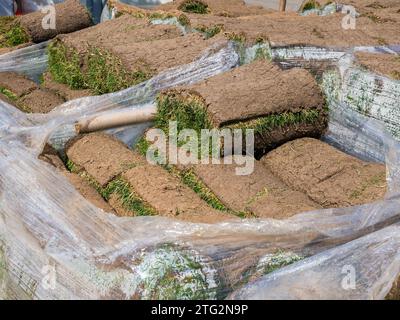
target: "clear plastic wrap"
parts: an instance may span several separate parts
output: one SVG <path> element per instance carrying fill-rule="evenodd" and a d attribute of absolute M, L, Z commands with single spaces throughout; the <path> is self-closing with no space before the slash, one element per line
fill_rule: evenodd
<path fill-rule="evenodd" d="M 232 45 L 211 49 L 196 62 L 170 70 L 140 85 L 113 94 L 70 101 L 46 115 L 26 115 L 0 100 L 0 298 L 65 299 L 197 298 L 312 298 L 366 298 L 377 299 L 385 297 L 400 272 L 399 242 L 400 196 L 399 143 L 385 132 L 381 123 L 372 118 L 365 117 L 335 98 L 334 90 L 341 90 L 340 84 L 327 86 L 331 116 L 330 129 L 325 138 L 342 149 L 386 162 L 389 191 L 385 200 L 356 207 L 323 210 L 301 213 L 285 220 L 263 219 L 251 219 L 215 224 L 195 224 L 159 217 L 120 218 L 100 210 L 85 200 L 66 179 L 51 166 L 37 158 L 47 140 L 59 145 L 73 134 L 73 124 L 79 117 L 126 108 L 138 108 L 147 103 L 151 104 L 157 91 L 176 85 L 195 82 L 235 67 L 240 59 Z M 263 273 L 276 259 L 291 260 L 293 264 L 268 274 Z M 127 139 L 134 139 L 138 128 L 127 128 L 114 133 L 123 135 Z M 346 280 L 348 268 L 355 270 L 355 290 Z M 7 57 L 2 56 L 0 65 L 7 69 Z M 251 271 L 248 277 L 242 271 L 244 266 Z M 14 63 L 15 52 L 9 59 L 10 64 Z M 18 70 L 19 65 L 8 68 Z"/>

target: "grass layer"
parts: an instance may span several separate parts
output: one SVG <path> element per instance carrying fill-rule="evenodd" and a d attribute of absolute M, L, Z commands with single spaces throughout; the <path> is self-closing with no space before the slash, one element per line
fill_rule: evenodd
<path fill-rule="evenodd" d="M 100 195 L 108 202 L 110 200 L 111 196 L 115 194 L 121 202 L 124 209 L 128 211 L 133 213 L 134 216 L 152 216 L 158 213 L 138 195 L 131 187 L 128 182 L 121 177 L 116 178 L 103 187 L 91 176 L 86 172 L 78 168 L 71 160 L 67 160 L 66 166 L 69 171 L 73 173 L 77 174 L 95 188 Z"/>
<path fill-rule="evenodd" d="M 55 40 L 48 48 L 49 58 L 49 70 L 55 81 L 68 85 L 72 89 L 89 89 L 95 94 L 104 94 L 118 91 L 132 86 L 151 78 L 152 74 L 149 70 L 138 70 L 134 72 L 127 72 L 122 63 L 117 57 L 106 51 L 93 47 L 81 58 L 76 51 L 69 49 L 59 41 Z M 87 63 L 87 68 L 81 68 L 84 61 Z"/>
<path fill-rule="evenodd" d="M 0 17 L 0 48 L 10 47 L 14 47 L 19 45 L 31 41 L 29 36 L 16 20 L 15 17 Z"/>
<path fill-rule="evenodd" d="M 159 128 L 167 132 L 169 121 L 177 121 L 178 133 L 184 129 L 193 129 L 200 134 L 202 129 L 212 129 L 212 125 L 205 108 L 205 103 L 202 98 L 191 94 L 182 94 L 169 93 L 159 95 L 157 99 L 157 112 L 155 124 Z M 293 125 L 306 124 L 313 124 L 317 122 L 321 115 L 321 110 L 309 109 L 296 112 L 285 112 L 277 114 L 272 114 L 249 120 L 240 121 L 232 124 L 226 125 L 222 128 L 239 129 L 254 129 L 255 134 L 261 134 L 265 132 Z"/>
<path fill-rule="evenodd" d="M 178 8 L 178 10 L 189 13 L 203 14 L 207 14 L 210 11 L 207 3 L 204 2 L 199 0 L 187 0 L 183 2 L 182 2 Z"/>

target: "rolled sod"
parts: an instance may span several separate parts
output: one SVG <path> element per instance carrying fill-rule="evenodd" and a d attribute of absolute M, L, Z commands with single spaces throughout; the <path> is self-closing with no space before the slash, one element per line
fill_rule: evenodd
<path fill-rule="evenodd" d="M 325 208 L 334 207 L 341 207 L 364 204 L 383 199 L 387 189 L 386 184 L 386 173 L 385 166 L 381 164 L 365 162 L 346 154 L 323 142 L 315 139 L 305 138 L 289 142 L 267 154 L 261 160 L 273 173 L 289 186 L 308 195 L 308 197 Z"/>
<path fill-rule="evenodd" d="M 246 4 L 244 0 L 176 0 L 169 3 L 164 4 L 156 7 L 155 10 L 159 10 L 172 11 L 177 10 L 186 13 L 190 13 L 202 15 L 209 14 L 219 16 L 230 17 L 234 17 L 256 15 L 260 15 L 268 13 L 273 12 L 273 10 L 265 9 L 264 7 L 256 5 L 250 5 Z"/>
<path fill-rule="evenodd" d="M 124 15 L 116 19 L 105 22 L 94 27 L 71 34 L 60 36 L 54 40 L 49 49 L 49 69 L 55 81 L 69 85 L 72 89 L 90 89 L 97 94 L 101 94 L 118 91 L 144 81 L 167 69 L 189 63 L 195 60 L 208 48 L 222 39 L 205 40 L 201 34 L 191 34 L 183 36 L 181 29 L 173 25 L 155 25 L 145 18 L 138 18 L 128 15 Z"/>
<path fill-rule="evenodd" d="M 134 151 L 129 150 L 126 146 L 114 138 L 105 134 L 96 133 L 79 137 L 70 142 L 66 149 L 66 153 L 68 157 L 68 167 L 72 173 L 76 173 L 94 186 L 119 216 L 132 216 L 159 215 L 194 222 L 212 223 L 234 218 L 234 216 L 222 211 L 216 210 L 211 207 L 177 177 L 171 174 L 159 166 L 148 163 L 145 157 Z"/>
<path fill-rule="evenodd" d="M 255 137 L 255 149 L 264 152 L 288 141 L 302 137 L 320 137 L 324 132 L 327 126 L 327 114 L 324 98 L 316 82 L 310 73 L 301 69 L 294 69 L 283 71 L 268 61 L 261 59 L 253 63 L 245 65 L 197 84 L 164 91 L 157 97 L 158 109 L 155 125 L 168 131 L 169 121 L 177 121 L 178 131 L 185 129 L 196 129 L 199 133 L 201 129 L 225 128 L 238 129 L 254 129 Z"/>
<path fill-rule="evenodd" d="M 18 17 L 0 17 L 0 47 L 14 47 L 21 44 L 30 42 L 37 43 L 45 41 L 53 38 L 57 35 L 73 32 L 91 26 L 93 23 L 87 8 L 80 3 L 79 0 L 67 0 L 54 6 L 55 11 L 55 28 L 44 28 L 42 25 L 49 21 L 47 17 L 50 11 L 44 13 L 39 11 Z"/>
<path fill-rule="evenodd" d="M 21 110 L 28 113 L 47 113 L 49 112 L 59 105 L 60 105 L 66 101 L 56 91 L 46 88 L 42 88 L 34 82 L 23 75 L 12 72 L 4 72 L 0 74 L 0 93 L 7 98 L 5 101 L 15 106 Z"/>
<path fill-rule="evenodd" d="M 202 164 L 194 165 L 190 168 L 190 172 L 205 185 L 209 188 L 216 197 L 227 207 L 236 212 L 239 212 L 248 217 L 272 218 L 279 219 L 286 218 L 301 212 L 320 209 L 320 205 L 309 199 L 307 195 L 293 189 L 282 181 L 260 162 L 254 159 L 254 171 L 248 175 L 238 176 L 235 172 L 238 165 L 234 164 L 223 164 L 217 165 L 213 164 L 203 165 Z"/>

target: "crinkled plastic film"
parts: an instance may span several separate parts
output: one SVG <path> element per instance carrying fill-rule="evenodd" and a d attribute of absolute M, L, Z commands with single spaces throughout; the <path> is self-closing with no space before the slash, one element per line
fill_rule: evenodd
<path fill-rule="evenodd" d="M 90 299 L 105 298 L 122 299 L 219 298 L 262 299 L 269 298 L 304 299 L 333 298 L 380 299 L 385 297 L 400 272 L 400 236 L 399 143 L 386 132 L 382 123 L 360 114 L 335 95 L 343 88 L 343 70 L 324 75 L 323 87 L 328 98 L 331 116 L 330 128 L 324 139 L 342 149 L 367 159 L 386 162 L 389 191 L 385 199 L 374 203 L 342 209 L 331 209 L 302 213 L 285 220 L 263 219 L 251 219 L 213 224 L 196 224 L 159 217 L 120 218 L 102 211 L 85 200 L 66 179 L 51 166 L 37 158 L 47 140 L 61 149 L 64 142 L 73 135 L 73 123 L 81 117 L 126 108 L 139 108 L 154 101 L 155 94 L 161 90 L 175 85 L 193 83 L 238 66 L 239 57 L 232 44 L 212 48 L 196 62 L 167 71 L 144 83 L 120 92 L 96 97 L 88 97 L 68 102 L 46 115 L 27 115 L 0 100 L 0 297 L 6 299 Z M 35 46 L 0 57 L 0 70 L 27 72 L 14 60 L 22 55 L 32 57 L 40 67 L 46 56 L 34 52 L 43 48 Z M 280 252 L 280 256 L 295 263 L 268 274 L 263 272 L 266 263 L 272 263 L 275 252 Z M 133 141 L 146 126 L 141 129 L 133 126 L 112 131 L 126 141 Z M 356 279 L 355 289 L 347 286 L 343 281 L 349 268 L 354 268 Z M 332 64 L 337 63 L 343 58 L 342 54 L 334 57 Z M 247 274 L 241 273 L 244 267 L 251 271 Z M 30 60 L 22 59 L 27 66 Z"/>

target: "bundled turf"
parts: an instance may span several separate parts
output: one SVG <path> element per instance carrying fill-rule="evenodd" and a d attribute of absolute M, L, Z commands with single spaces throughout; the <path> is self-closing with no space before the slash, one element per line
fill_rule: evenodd
<path fill-rule="evenodd" d="M 149 164 L 145 157 L 136 152 L 131 151 L 119 141 L 105 134 L 90 134 L 71 141 L 66 150 L 68 158 L 68 166 L 71 172 L 78 174 L 93 186 L 120 216 L 133 216 L 156 215 L 170 216 L 184 220 L 209 223 L 229 219 L 233 217 L 227 213 L 213 209 L 177 177 L 160 167 Z"/>
<path fill-rule="evenodd" d="M 3 96 L 1 99 L 17 107 L 24 112 L 33 113 L 45 113 L 49 112 L 57 106 L 66 101 L 57 93 L 59 92 L 49 89 L 40 87 L 36 83 L 24 76 L 13 72 L 4 72 L 0 74 L 0 92 Z M 6 96 L 6 99 L 2 98 Z"/>
<path fill-rule="evenodd" d="M 255 15 L 260 15 L 268 13 L 272 11 L 256 5 L 248 5 L 242 0 L 175 0 L 175 1 L 158 6 L 156 9 L 161 10 L 171 11 L 178 10 L 185 13 L 201 14 L 202 15 L 209 14 L 218 16 L 233 17 Z"/>
<path fill-rule="evenodd" d="M 272 151 L 262 158 L 262 162 L 278 177 L 288 185 L 308 195 L 309 198 L 326 208 L 356 205 L 373 202 L 383 198 L 386 192 L 386 174 L 385 165 L 365 162 L 344 153 L 321 141 L 315 139 L 305 138 L 290 142 Z"/>
<path fill-rule="evenodd" d="M 58 35 L 72 32 L 91 26 L 92 22 L 90 15 L 85 6 L 81 5 L 79 0 L 68 0 L 63 3 L 55 5 L 55 29 L 49 28 L 43 28 L 43 22 L 47 22 L 47 13 L 43 13 L 40 11 L 32 13 L 19 17 L 0 17 L 0 48 L 5 47 L 14 47 L 25 43 L 32 42 L 37 43 L 51 39 Z"/>
<path fill-rule="evenodd" d="M 146 19 L 125 15 L 97 26 L 68 35 L 58 37 L 49 48 L 49 69 L 54 79 L 58 82 L 67 84 L 74 89 L 90 89 L 97 94 L 109 93 L 123 89 L 146 80 L 166 69 L 194 61 L 201 53 L 219 39 L 204 40 L 200 34 L 193 34 L 183 37 L 179 27 L 171 25 L 153 25 Z"/>
<path fill-rule="evenodd" d="M 327 113 L 324 106 L 324 98 L 314 79 L 307 71 L 300 69 L 294 69 L 287 71 L 282 71 L 276 66 L 265 60 L 259 60 L 251 64 L 240 67 L 224 74 L 219 75 L 198 84 L 181 88 L 164 91 L 158 96 L 158 111 L 156 121 L 157 126 L 167 131 L 170 120 L 177 121 L 178 131 L 188 128 L 198 130 L 216 128 L 247 129 L 254 129 L 255 135 L 255 149 L 263 152 L 290 140 L 305 136 L 318 137 L 324 132 L 327 124 Z"/>

